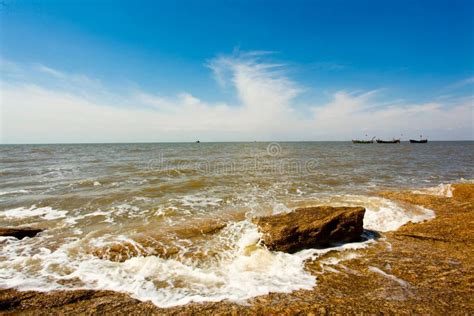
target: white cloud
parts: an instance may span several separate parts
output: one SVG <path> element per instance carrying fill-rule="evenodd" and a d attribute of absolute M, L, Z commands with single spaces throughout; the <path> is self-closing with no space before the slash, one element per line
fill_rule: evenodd
<path fill-rule="evenodd" d="M 349 138 L 353 135 L 367 135 L 389 138 L 398 138 L 403 134 L 405 138 L 422 134 L 434 139 L 473 139 L 473 104 L 471 99 L 454 106 L 446 107 L 438 103 L 410 104 L 402 104 L 376 108 L 370 107 L 370 99 L 367 94 L 355 97 L 351 97 L 344 93 L 337 93 L 332 102 L 322 107 L 314 108 L 314 125 L 326 133 L 320 134 L 322 138 L 337 135 Z"/>
<path fill-rule="evenodd" d="M 63 73 L 59 71 L 43 65 L 39 64 L 36 68 L 37 70 L 46 74 L 62 79 L 66 77 L 67 76 Z"/>
<path fill-rule="evenodd" d="M 462 88 L 469 85 L 474 84 L 474 76 L 461 80 L 456 82 L 452 84 L 445 87 L 445 90 L 453 90 L 457 89 Z"/>
<path fill-rule="evenodd" d="M 473 139 L 473 97 L 454 105 L 446 106 L 440 103 L 412 104 L 403 103 L 380 106 L 372 101 L 381 91 L 358 93 L 336 92 L 328 103 L 301 108 L 295 98 L 303 93 L 303 87 L 285 76 L 284 65 L 267 63 L 260 60 L 267 53 L 257 52 L 230 56 L 220 56 L 210 61 L 208 65 L 222 85 L 234 88 L 239 101 L 238 104 L 211 103 L 185 92 L 173 97 L 166 97 L 135 89 L 127 93 L 113 93 L 105 90 L 100 81 L 81 75 L 69 74 L 41 65 L 30 71 L 23 70 L 22 76 L 9 77 L 1 81 L 1 140 L 5 143 L 62 142 L 123 142 L 146 141 L 192 141 L 199 139 L 208 141 L 263 140 L 346 140 L 369 133 L 381 137 L 395 137 L 402 133 L 408 137 L 423 134 L 433 139 Z M 29 75 L 33 70 L 58 80 L 60 84 L 47 86 L 34 76 Z M 20 69 L 8 64 L 9 69 Z"/>

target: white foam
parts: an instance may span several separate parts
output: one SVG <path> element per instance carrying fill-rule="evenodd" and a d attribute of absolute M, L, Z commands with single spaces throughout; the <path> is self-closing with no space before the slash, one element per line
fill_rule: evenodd
<path fill-rule="evenodd" d="M 171 201 L 176 201 L 180 203 L 181 205 L 186 206 L 193 208 L 199 207 L 214 206 L 219 206 L 222 201 L 222 199 L 218 198 L 203 196 L 193 195 L 186 195 L 176 199 L 171 199 Z"/>
<path fill-rule="evenodd" d="M 64 220 L 68 224 L 73 225 L 77 224 L 78 221 L 84 219 L 88 217 L 103 216 L 107 218 L 103 221 L 106 222 L 113 222 L 112 215 L 110 211 L 103 211 L 99 209 L 93 212 L 81 215 L 74 216 L 70 216 L 70 215 Z"/>
<path fill-rule="evenodd" d="M 135 257 L 123 262 L 114 262 L 100 259 L 79 251 L 85 241 L 73 238 L 54 251 L 40 250 L 36 247 L 11 241 L 2 249 L 1 256 L 8 256 L 8 260 L 0 262 L 0 287 L 14 287 L 24 290 L 51 290 L 68 288 L 69 287 L 56 281 L 78 278 L 85 284 L 81 288 L 121 291 L 141 300 L 150 300 L 159 307 L 166 307 L 184 304 L 191 302 L 218 301 L 225 299 L 239 301 L 273 292 L 289 292 L 300 289 L 310 289 L 316 285 L 316 278 L 304 270 L 304 256 L 269 251 L 257 244 L 260 236 L 255 225 L 246 221 L 228 225 L 212 243 L 228 245 L 218 253 L 218 259 L 199 263 L 189 259 L 166 259 L 155 256 Z M 103 244 L 100 240 L 95 239 L 94 245 Z M 57 266 L 68 267 L 58 271 Z M 32 269 L 32 259 L 36 268 Z"/>
<path fill-rule="evenodd" d="M 368 269 L 373 272 L 379 274 L 384 277 L 390 280 L 394 281 L 403 287 L 408 287 L 411 285 L 406 281 L 401 279 L 391 274 L 389 274 L 378 268 L 377 267 L 369 266 Z"/>
<path fill-rule="evenodd" d="M 362 206 L 366 208 L 366 212 L 364 218 L 364 228 L 370 230 L 384 232 L 396 230 L 400 227 L 409 222 L 417 223 L 434 218 L 435 214 L 433 211 L 420 206 L 414 206 L 409 209 L 398 204 L 390 200 L 378 197 L 374 197 L 354 195 L 345 195 L 343 196 L 329 196 L 319 197 L 317 205 L 348 206 Z"/>
<path fill-rule="evenodd" d="M 328 248 L 320 249 L 306 249 L 294 254 L 304 260 L 313 260 L 323 255 L 333 251 L 339 251 L 356 250 L 363 249 L 367 247 L 376 241 L 373 239 L 368 239 L 363 242 L 346 243 L 341 245 Z M 331 259 L 324 263 L 331 264 L 336 264 L 341 261 L 350 259 L 351 254 L 347 257 L 343 257 L 334 261 L 330 261 L 335 259 Z"/>
<path fill-rule="evenodd" d="M 276 203 L 273 208 L 273 212 L 271 212 L 275 215 L 276 214 L 288 213 L 292 211 L 291 209 L 284 204 L 282 203 Z"/>
<path fill-rule="evenodd" d="M 367 207 L 364 219 L 364 228 L 384 232 L 393 231 L 409 222 L 416 223 L 431 219 L 435 217 L 435 213 L 431 210 L 420 206 L 415 206 L 410 211 L 389 200 L 383 199 L 377 208 Z"/>
<path fill-rule="evenodd" d="M 29 193 L 29 191 L 27 190 L 23 190 L 22 188 L 22 190 L 6 191 L 4 191 L 0 192 L 0 196 L 8 195 L 21 194 Z"/>
<path fill-rule="evenodd" d="M 194 302 L 229 300 L 238 302 L 272 292 L 286 293 L 301 289 L 312 289 L 316 284 L 316 277 L 304 269 L 305 261 L 317 258 L 332 252 L 343 252 L 335 257 L 324 258 L 321 263 L 328 271 L 339 266 L 341 261 L 353 259 L 358 256 L 357 250 L 367 247 L 376 242 L 373 238 L 363 242 L 346 244 L 326 249 L 307 249 L 294 254 L 269 251 L 258 243 L 260 236 L 256 226 L 247 220 L 230 224 L 207 240 L 204 245 L 192 244 L 193 250 L 203 254 L 204 259 L 199 256 L 195 259 L 179 254 L 170 258 L 136 256 L 121 263 L 100 259 L 90 254 L 90 248 L 112 246 L 116 244 L 130 244 L 142 255 L 152 253 L 128 236 L 91 234 L 67 239 L 57 248 L 50 250 L 43 248 L 42 243 L 51 238 L 48 231 L 38 237 L 20 241 L 8 239 L 2 241 L 0 257 L 7 259 L 0 262 L 0 287 L 14 287 L 24 290 L 42 290 L 69 289 L 78 287 L 61 281 L 78 278 L 81 282 L 80 288 L 121 291 L 141 300 L 150 300 L 159 307 L 168 307 Z M 435 216 L 431 210 L 415 207 L 409 210 L 391 201 L 376 197 L 357 196 L 353 195 L 320 199 L 321 204 L 364 206 L 367 210 L 364 222 L 364 228 L 382 231 L 394 230 L 409 221 L 417 222 Z M 138 207 L 127 204 L 122 204 L 108 210 L 79 215 L 65 220 L 74 223 L 81 218 L 102 215 L 111 221 L 113 216 L 130 216 L 143 213 Z M 53 209 L 33 208 L 12 212 L 17 215 L 34 214 L 44 216 Z M 193 207 L 210 204 L 219 205 L 220 201 L 197 198 L 187 199 Z M 273 211 L 286 211 L 285 205 L 275 201 Z M 78 227 L 74 227 L 73 234 L 79 234 Z M 177 247 L 185 251 L 184 243 Z M 160 208 L 155 215 L 163 215 Z"/>
<path fill-rule="evenodd" d="M 135 217 L 139 216 L 140 209 L 139 207 L 128 204 L 120 204 L 120 205 L 113 207 L 112 210 L 114 214 L 114 215 L 121 216 L 126 215 L 129 217 Z"/>
<path fill-rule="evenodd" d="M 452 197 L 453 188 L 452 188 L 451 184 L 439 184 L 438 186 L 426 188 L 411 191 L 413 192 L 411 193 L 419 194 L 423 194 L 439 196 L 446 197 Z"/>
<path fill-rule="evenodd" d="M 56 210 L 49 206 L 37 208 L 36 205 L 33 205 L 29 208 L 21 207 L 8 210 L 4 211 L 1 215 L 6 217 L 13 218 L 23 218 L 36 217 L 40 217 L 44 219 L 49 220 L 57 219 L 66 217 L 67 211 Z"/>

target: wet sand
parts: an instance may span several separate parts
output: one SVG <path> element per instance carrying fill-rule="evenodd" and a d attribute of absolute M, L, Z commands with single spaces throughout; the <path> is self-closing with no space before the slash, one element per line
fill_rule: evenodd
<path fill-rule="evenodd" d="M 95 314 L 99 313 L 130 314 L 263 314 L 300 314 L 371 313 L 408 314 L 417 313 L 446 314 L 474 314 L 474 308 L 474 205 L 474 184 L 454 184 L 453 197 L 420 194 L 404 191 L 381 192 L 376 194 L 398 202 L 422 206 L 436 211 L 436 218 L 422 223 L 405 225 L 396 231 L 382 234 L 378 238 L 378 242 L 365 249 L 355 252 L 330 252 L 317 260 L 306 264 L 306 269 L 317 276 L 317 285 L 314 289 L 260 296 L 241 304 L 224 301 L 212 303 L 196 303 L 165 309 L 157 307 L 149 302 L 141 302 L 125 294 L 108 291 L 76 290 L 44 293 L 31 291 L 19 292 L 12 289 L 0 290 L 0 312 L 5 314 L 28 313 L 34 314 L 73 313 Z"/>

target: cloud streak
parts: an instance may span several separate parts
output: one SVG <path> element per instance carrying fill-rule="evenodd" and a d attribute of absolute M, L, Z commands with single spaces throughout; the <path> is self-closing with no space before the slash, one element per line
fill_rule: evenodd
<path fill-rule="evenodd" d="M 356 94 L 340 91 L 333 94 L 328 102 L 323 104 L 299 104 L 297 100 L 308 89 L 289 78 L 285 73 L 285 65 L 263 61 L 268 52 L 251 52 L 216 57 L 207 63 L 221 87 L 234 89 L 238 101 L 235 105 L 222 102 L 208 102 L 186 92 L 170 97 L 165 97 L 134 88 L 127 92 L 115 93 L 104 88 L 100 81 L 83 75 L 70 74 L 42 65 L 37 65 L 29 69 L 10 62 L 6 63 L 10 76 L 1 79 L 1 139 L 3 143 L 97 142 L 120 142 L 193 141 L 197 139 L 210 141 L 269 140 L 346 140 L 366 134 L 382 137 L 393 137 L 401 135 L 427 135 L 432 139 L 473 139 L 473 97 L 468 98 L 449 106 L 435 102 L 420 104 L 392 104 L 388 106 L 378 106 L 374 99 L 380 97 L 381 91 L 370 91 Z M 49 84 L 45 84 L 37 75 L 47 77 Z"/>

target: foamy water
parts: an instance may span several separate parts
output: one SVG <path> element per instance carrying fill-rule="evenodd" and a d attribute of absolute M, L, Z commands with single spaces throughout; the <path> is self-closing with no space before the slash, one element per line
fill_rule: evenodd
<path fill-rule="evenodd" d="M 150 300 L 158 306 L 166 307 L 195 302 L 224 300 L 241 301 L 271 292 L 286 292 L 317 287 L 317 277 L 304 270 L 305 260 L 314 260 L 331 251 L 339 251 L 341 255 L 321 262 L 329 272 L 332 266 L 360 255 L 358 250 L 379 242 L 371 237 L 370 231 L 385 232 L 395 230 L 406 223 L 428 220 L 435 216 L 433 211 L 420 207 L 401 205 L 389 200 L 373 196 L 371 192 L 384 189 L 415 188 L 421 193 L 450 195 L 448 186 L 437 186 L 461 178 L 470 179 L 472 150 L 466 154 L 466 144 L 451 143 L 415 147 L 410 145 L 364 147 L 340 143 L 284 143 L 277 154 L 266 150 L 268 144 L 202 144 L 63 145 L 25 146 L 2 146 L 2 163 L 0 191 L 0 226 L 31 226 L 46 229 L 36 237 L 22 239 L 0 238 L 0 287 L 47 291 L 55 289 L 104 289 L 124 292 L 142 300 Z M 295 254 L 271 252 L 259 244 L 259 232 L 250 219 L 255 216 L 288 212 L 297 207 L 312 205 L 363 206 L 367 209 L 364 220 L 367 236 L 366 242 L 347 244 L 328 249 L 308 249 Z M 446 162 L 451 160 L 458 162 L 454 167 Z"/>

